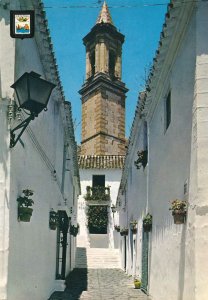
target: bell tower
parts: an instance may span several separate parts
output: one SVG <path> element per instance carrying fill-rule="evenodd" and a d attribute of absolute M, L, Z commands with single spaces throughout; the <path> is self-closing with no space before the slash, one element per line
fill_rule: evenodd
<path fill-rule="evenodd" d="M 114 25 L 105 0 L 95 25 L 87 35 L 83 38 L 83 42 L 86 48 L 86 79 L 80 91 L 82 104 L 82 132 L 81 155 L 125 155 L 125 146 L 126 142 L 125 135 L 125 101 L 127 89 L 121 80 L 122 72 L 122 45 L 124 41 L 124 35 L 117 31 Z"/>

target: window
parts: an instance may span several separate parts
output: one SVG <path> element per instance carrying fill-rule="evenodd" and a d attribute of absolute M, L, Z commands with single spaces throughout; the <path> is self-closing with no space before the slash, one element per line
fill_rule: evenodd
<path fill-rule="evenodd" d="M 99 186 L 104 187 L 105 187 L 105 175 L 93 175 L 92 182 L 92 186 L 95 187 Z"/>
<path fill-rule="evenodd" d="M 94 50 L 90 53 L 90 57 L 91 71 L 91 75 L 94 76 L 95 72 L 95 51 Z"/>
<path fill-rule="evenodd" d="M 64 280 L 65 278 L 66 272 L 67 252 L 67 247 L 68 243 L 67 240 L 68 234 L 68 230 L 70 225 L 69 222 L 70 222 L 68 217 L 65 211 L 58 211 L 58 219 L 57 238 L 57 245 L 56 264 L 56 279 L 60 279 Z"/>
<path fill-rule="evenodd" d="M 171 92 L 169 92 L 167 97 L 165 101 L 165 129 L 166 131 L 169 126 L 171 121 Z"/>
<path fill-rule="evenodd" d="M 115 53 L 111 50 L 109 52 L 109 74 L 113 79 L 115 76 L 115 71 L 116 57 Z"/>

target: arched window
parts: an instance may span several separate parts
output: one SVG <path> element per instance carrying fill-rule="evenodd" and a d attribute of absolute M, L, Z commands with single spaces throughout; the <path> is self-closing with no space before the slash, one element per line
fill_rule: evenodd
<path fill-rule="evenodd" d="M 94 50 L 90 53 L 90 57 L 91 71 L 91 76 L 94 76 L 95 72 L 95 50 Z"/>
<path fill-rule="evenodd" d="M 111 77 L 115 77 L 115 68 L 116 60 L 116 56 L 114 52 L 115 51 L 110 50 L 109 53 L 109 74 Z"/>

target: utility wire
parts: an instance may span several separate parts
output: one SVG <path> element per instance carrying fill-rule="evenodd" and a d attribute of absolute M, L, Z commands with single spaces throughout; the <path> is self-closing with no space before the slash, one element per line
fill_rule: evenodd
<path fill-rule="evenodd" d="M 135 8 L 148 7 L 167 6 L 170 2 L 168 1 L 164 3 L 147 3 L 135 4 L 123 5 L 109 5 L 107 6 L 111 9 L 117 8 L 115 9 L 122 8 Z M 73 5 L 55 6 L 49 6 L 44 4 L 44 9 L 74 9 L 93 8 L 99 8 L 102 6 L 98 5 Z M 203 2 L 208 2 L 208 0 L 181 0 L 179 1 L 174 3 L 177 4 L 196 3 Z M 26 8 L 26 6 L 21 6 L 22 8 Z M 28 9 L 28 6 L 27 7 Z"/>

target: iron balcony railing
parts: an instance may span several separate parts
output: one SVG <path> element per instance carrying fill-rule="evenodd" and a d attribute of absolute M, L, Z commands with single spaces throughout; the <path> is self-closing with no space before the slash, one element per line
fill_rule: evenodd
<path fill-rule="evenodd" d="M 87 192 L 85 196 L 85 200 L 89 200 L 104 201 L 109 201 L 110 199 L 110 187 L 105 187 L 99 186 L 93 187 L 87 186 L 86 189 Z"/>

